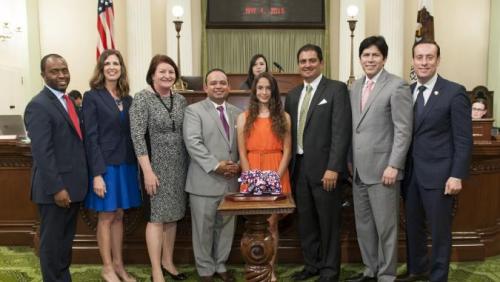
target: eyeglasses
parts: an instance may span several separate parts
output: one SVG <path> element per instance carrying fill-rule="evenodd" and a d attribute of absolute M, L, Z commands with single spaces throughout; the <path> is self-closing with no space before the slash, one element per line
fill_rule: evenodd
<path fill-rule="evenodd" d="M 485 109 L 478 108 L 474 108 L 473 106 L 472 110 L 477 111 L 485 111 Z"/>

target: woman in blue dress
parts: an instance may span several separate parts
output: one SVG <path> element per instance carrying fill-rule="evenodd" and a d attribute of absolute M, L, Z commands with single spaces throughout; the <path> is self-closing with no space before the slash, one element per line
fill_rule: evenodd
<path fill-rule="evenodd" d="M 141 206 L 141 196 L 138 181 L 137 164 L 130 133 L 129 110 L 133 98 L 129 95 L 129 87 L 126 68 L 120 52 L 116 50 L 106 50 L 100 56 L 90 82 L 91 89 L 84 94 L 82 109 L 83 113 L 85 130 L 85 143 L 90 175 L 90 190 L 85 201 L 85 206 L 98 212 L 97 239 L 100 253 L 103 263 L 101 277 L 106 281 L 137 281 L 125 271 L 122 256 L 123 226 L 123 214 L 125 209 Z"/>

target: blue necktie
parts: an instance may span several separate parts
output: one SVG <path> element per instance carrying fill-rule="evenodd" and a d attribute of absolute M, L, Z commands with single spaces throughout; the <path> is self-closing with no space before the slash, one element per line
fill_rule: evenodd
<path fill-rule="evenodd" d="M 425 106 L 425 102 L 423 94 L 427 87 L 423 85 L 421 85 L 418 89 L 418 93 L 415 105 L 415 116 L 417 120 L 421 115 L 423 112 Z"/>

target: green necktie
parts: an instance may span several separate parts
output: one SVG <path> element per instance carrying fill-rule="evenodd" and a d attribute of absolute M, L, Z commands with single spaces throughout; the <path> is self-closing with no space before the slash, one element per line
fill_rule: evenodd
<path fill-rule="evenodd" d="M 300 111 L 298 128 L 297 137 L 297 141 L 300 148 L 303 148 L 303 137 L 304 129 L 311 98 L 312 96 L 312 86 L 309 84 L 306 85 L 306 90 L 301 106 Z"/>

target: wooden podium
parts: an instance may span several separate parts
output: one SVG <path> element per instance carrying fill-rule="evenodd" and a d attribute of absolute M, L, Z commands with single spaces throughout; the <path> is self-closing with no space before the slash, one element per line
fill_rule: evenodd
<path fill-rule="evenodd" d="M 241 253 L 245 262 L 245 280 L 255 282 L 267 282 L 271 281 L 272 267 L 270 263 L 274 254 L 273 239 L 268 229 L 269 225 L 267 219 L 272 214 L 289 214 L 293 212 L 295 208 L 295 204 L 291 195 L 286 195 L 285 199 L 273 201 L 231 201 L 228 194 L 221 202 L 218 208 L 218 212 L 223 215 L 234 215 L 232 216 L 242 215 L 246 218 L 245 229 L 240 242 L 241 246 Z"/>
<path fill-rule="evenodd" d="M 279 89 L 281 93 L 287 93 L 298 85 L 303 84 L 303 79 L 300 74 L 290 73 L 271 73 L 276 80 L 278 84 Z M 230 86 L 232 90 L 237 90 L 242 82 L 247 78 L 247 74 L 228 74 L 228 78 Z"/>
<path fill-rule="evenodd" d="M 463 191 L 455 198 L 453 215 L 452 240 L 452 251 L 451 260 L 456 261 L 483 260 L 488 257 L 500 254 L 500 205 L 498 201 L 500 194 L 500 141 L 490 140 L 481 141 L 476 139 L 469 169 L 470 177 L 463 182 Z M 0 199 L 0 245 L 21 245 L 37 247 L 37 236 L 38 220 L 37 206 L 30 201 L 30 189 L 32 158 L 30 144 L 14 141 L 0 141 L 0 188 L 2 195 Z M 128 211 L 125 216 L 125 231 L 123 255 L 126 263 L 149 263 L 144 232 L 146 224 L 145 207 Z M 95 234 L 97 219 L 96 214 L 82 208 L 78 219 L 77 230 L 73 246 L 73 262 L 78 263 L 99 263 L 100 259 Z M 342 262 L 361 262 L 355 227 L 351 192 L 351 188 L 347 188 L 343 198 L 344 205 L 342 209 L 341 248 Z M 297 232 L 297 215 L 292 214 L 279 221 L 280 239 L 278 258 L 279 263 L 302 263 L 302 252 Z M 191 220 L 188 208 L 185 218 L 178 222 L 175 250 L 175 262 L 192 264 L 194 260 L 192 246 Z M 230 264 L 243 263 L 239 248 L 246 229 L 244 217 L 238 217 L 233 247 L 229 259 Z M 398 252 L 402 262 L 405 258 L 405 218 L 401 211 Z M 246 105 L 248 98 L 248 92 L 235 91 L 229 94 L 229 102 L 236 104 Z M 183 94 L 190 103 L 207 98 L 203 91 L 187 91 Z M 259 222 L 253 225 L 264 229 L 266 215 L 261 215 Z M 475 88 L 487 94 L 488 102 L 492 102 L 492 93 L 482 88 Z M 483 137 L 490 131 L 481 127 Z M 283 98 L 285 86 L 280 87 Z M 252 205 L 250 210 L 256 210 L 256 206 Z M 236 212 L 229 210 L 222 212 Z"/>
<path fill-rule="evenodd" d="M 491 133 L 492 125 L 494 120 L 491 118 L 485 118 L 483 119 L 473 119 L 472 122 L 473 139 L 476 144 L 480 143 L 487 144 L 491 144 L 493 139 Z"/>

